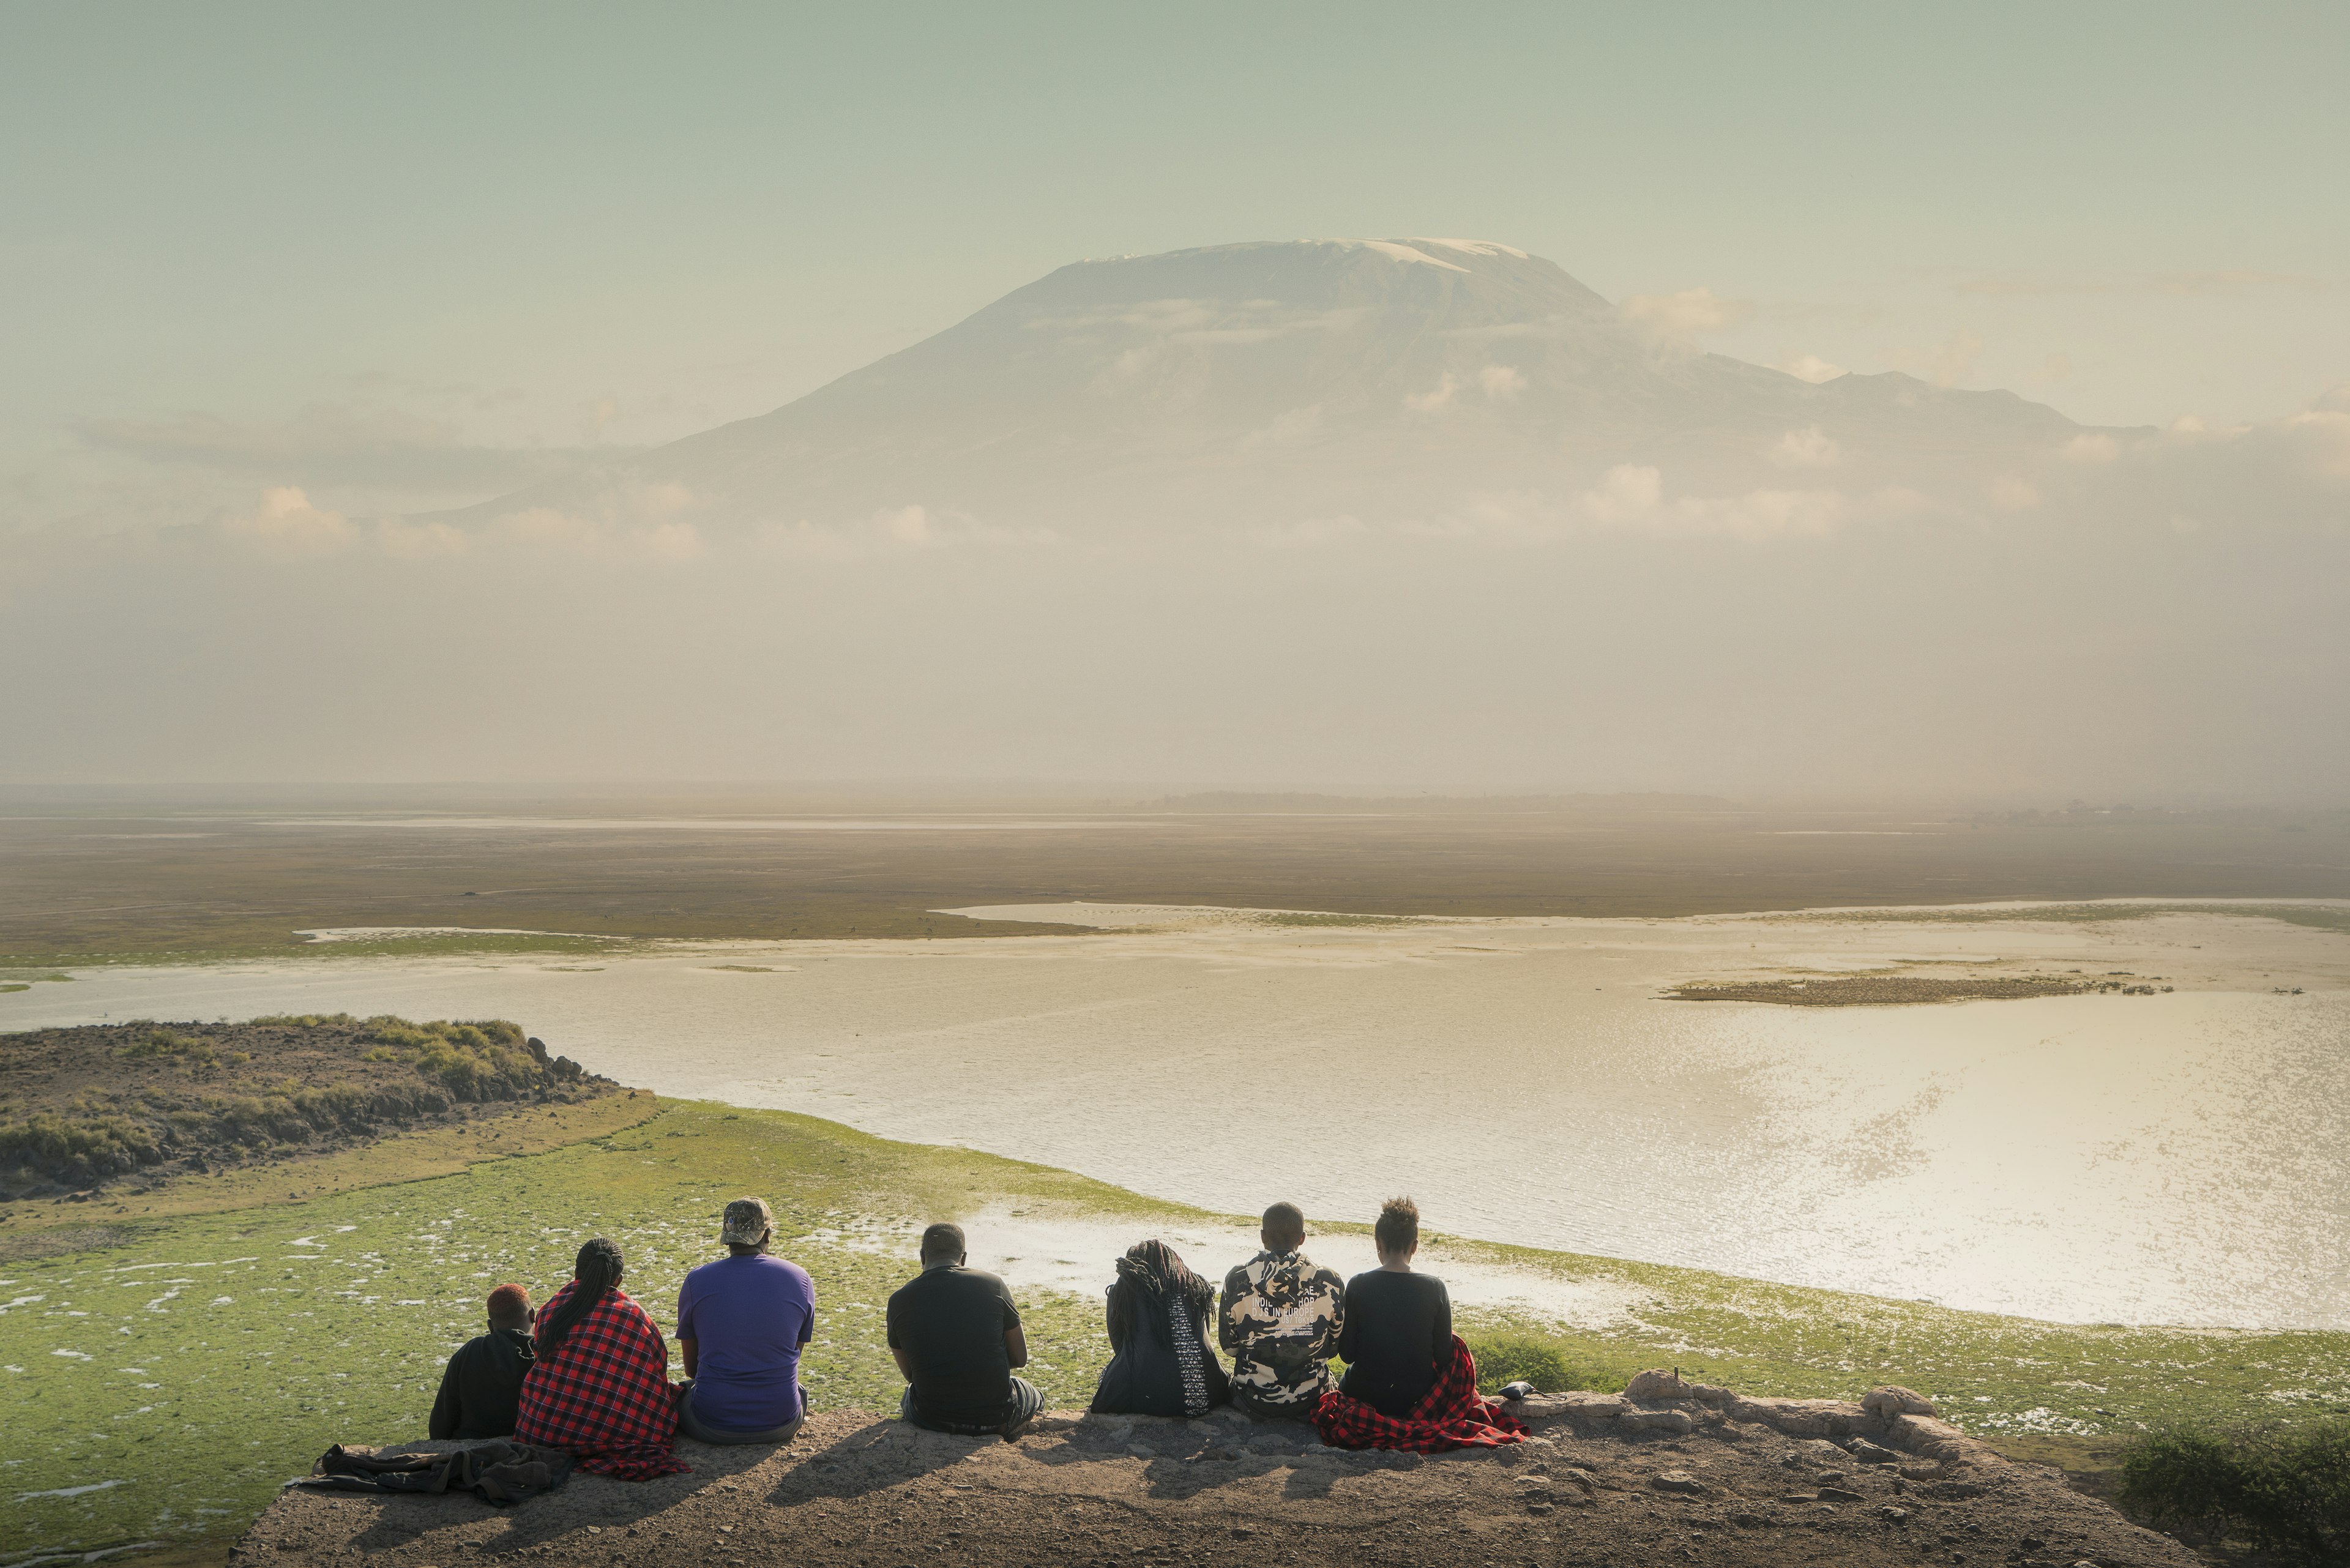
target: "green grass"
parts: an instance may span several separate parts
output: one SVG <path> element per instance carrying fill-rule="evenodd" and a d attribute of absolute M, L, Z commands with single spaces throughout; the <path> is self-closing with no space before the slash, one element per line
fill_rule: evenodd
<path fill-rule="evenodd" d="M 1131 1218 L 1137 1233 L 1196 1213 L 1050 1168 L 961 1150 L 892 1143 L 810 1117 L 681 1102 L 639 1127 L 543 1153 L 484 1161 L 459 1173 L 258 1209 L 113 1223 L 103 1248 L 0 1262 L 0 1381 L 12 1416 L 0 1473 L 0 1556 L 153 1540 L 179 1546 L 224 1542 L 333 1441 L 381 1442 L 421 1434 L 444 1357 L 474 1331 L 487 1289 L 513 1278 L 544 1300 L 588 1235 L 611 1235 L 627 1253 L 629 1290 L 667 1327 L 682 1272 L 712 1255 L 718 1211 L 732 1196 L 755 1191 L 775 1204 L 783 1249 L 816 1276 L 821 1313 L 806 1378 L 819 1405 L 889 1408 L 898 1388 L 880 1333 L 886 1295 L 911 1272 L 910 1226 L 1013 1200 L 1029 1210 Z M 1662 1363 L 1755 1392 L 1846 1397 L 1891 1380 L 1936 1395 L 1962 1425 L 1994 1440 L 2044 1441 L 2178 1420 L 2314 1415 L 2350 1403 L 2350 1334 L 2241 1334 L 2064 1327 L 1593 1258 L 1471 1243 L 1445 1244 L 1494 1262 L 1628 1287 L 1640 1304 L 1607 1326 L 1571 1332 L 1534 1319 L 1463 1318 L 1491 1377 L 1617 1387 L 1632 1370 Z M 1035 1378 L 1055 1406 L 1084 1404 L 1106 1355 L 1097 1298 L 1022 1291 Z M 113 1483 L 70 1498 L 26 1495 Z M 1212 1273 L 1232 1260 L 1193 1260 Z"/>

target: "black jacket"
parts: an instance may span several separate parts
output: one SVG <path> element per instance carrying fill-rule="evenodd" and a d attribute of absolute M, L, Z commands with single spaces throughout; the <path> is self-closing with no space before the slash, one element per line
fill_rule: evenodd
<path fill-rule="evenodd" d="M 430 1417 L 429 1435 L 433 1439 L 473 1440 L 513 1436 L 516 1427 L 518 1397 L 524 1377 L 535 1361 L 534 1341 L 526 1331 L 499 1328 L 471 1340 L 450 1358 Z"/>
<path fill-rule="evenodd" d="M 1154 1294 L 1123 1277 L 1108 1289 L 1107 1327 L 1114 1355 L 1103 1372 L 1091 1407 L 1096 1412 L 1193 1417 L 1229 1399 L 1229 1378 L 1217 1356 L 1205 1342 L 1204 1310 L 1175 1290 Z"/>

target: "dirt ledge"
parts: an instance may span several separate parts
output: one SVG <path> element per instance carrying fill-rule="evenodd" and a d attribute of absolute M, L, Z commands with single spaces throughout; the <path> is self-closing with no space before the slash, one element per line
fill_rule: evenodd
<path fill-rule="evenodd" d="M 821 1412 L 783 1449 L 679 1445 L 694 1473 L 636 1484 L 579 1475 L 562 1490 L 502 1512 L 471 1499 L 287 1492 L 253 1525 L 230 1554 L 233 1564 L 377 1562 L 436 1567 L 512 1561 L 716 1568 L 785 1560 L 871 1568 L 930 1563 L 1095 1565 L 1231 1560 L 1235 1553 L 1282 1563 L 1441 1568 L 1670 1561 L 1762 1568 L 1792 1563 L 2007 1564 L 2014 1568 L 2192 1568 L 2194 1553 L 2068 1489 L 2054 1469 L 2009 1463 L 1935 1417 L 1926 1402 L 1900 1389 L 1877 1390 L 1866 1404 L 1753 1399 L 1653 1372 L 1635 1379 L 1626 1393 L 1537 1396 L 1521 1407 L 1536 1431 L 1530 1444 L 1434 1457 L 1326 1449 L 1307 1428 L 1254 1422 L 1227 1408 L 1197 1422 L 1048 1412 L 1014 1441 L 941 1437 L 856 1411 Z"/>

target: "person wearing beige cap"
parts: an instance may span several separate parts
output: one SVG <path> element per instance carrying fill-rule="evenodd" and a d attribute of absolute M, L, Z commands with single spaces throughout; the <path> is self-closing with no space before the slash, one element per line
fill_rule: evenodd
<path fill-rule="evenodd" d="M 720 1235 L 730 1255 L 691 1270 L 680 1291 L 676 1333 L 688 1381 L 680 1386 L 679 1435 L 712 1444 L 754 1444 L 785 1442 L 795 1434 L 806 1417 L 806 1399 L 797 1379 L 800 1355 L 812 1337 L 815 1310 L 814 1284 L 805 1270 L 767 1251 L 774 1234 L 772 1212 L 764 1199 L 747 1196 L 728 1203 Z"/>

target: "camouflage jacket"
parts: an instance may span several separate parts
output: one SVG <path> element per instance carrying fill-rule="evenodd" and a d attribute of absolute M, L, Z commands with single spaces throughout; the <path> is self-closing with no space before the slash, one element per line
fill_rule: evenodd
<path fill-rule="evenodd" d="M 1335 1352 L 1343 1323 L 1344 1282 L 1335 1272 L 1314 1264 L 1302 1252 L 1262 1253 L 1231 1271 L 1225 1279 L 1219 1316 L 1219 1343 L 1233 1358 L 1233 1392 L 1263 1407 L 1307 1413 L 1330 1384 L 1326 1363 Z"/>

